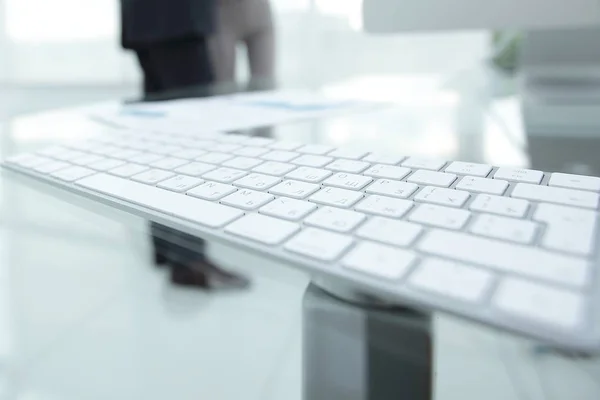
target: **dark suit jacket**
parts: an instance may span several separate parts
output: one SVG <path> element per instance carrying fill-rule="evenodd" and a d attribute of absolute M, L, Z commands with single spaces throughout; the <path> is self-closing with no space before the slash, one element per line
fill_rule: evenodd
<path fill-rule="evenodd" d="M 206 36 L 214 32 L 216 0 L 121 0 L 122 43 L 124 48 L 141 48 L 176 39 L 185 39 Z"/>

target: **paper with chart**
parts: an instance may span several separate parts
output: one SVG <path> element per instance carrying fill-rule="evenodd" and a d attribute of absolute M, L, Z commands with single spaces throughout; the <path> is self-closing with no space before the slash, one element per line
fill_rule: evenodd
<path fill-rule="evenodd" d="M 116 104 L 96 110 L 92 109 L 87 112 L 91 117 L 129 128 L 140 129 L 152 129 L 164 131 L 187 129 L 196 132 L 233 131 L 313 119 L 371 111 L 386 106 L 381 103 L 356 101 L 329 97 L 315 92 L 303 91 L 271 91 L 263 92 L 246 93 L 215 97 L 132 104 Z"/>

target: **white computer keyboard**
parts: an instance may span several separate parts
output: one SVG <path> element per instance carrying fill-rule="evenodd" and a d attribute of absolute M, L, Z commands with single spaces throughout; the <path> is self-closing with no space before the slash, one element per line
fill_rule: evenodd
<path fill-rule="evenodd" d="M 540 339 L 562 347 L 588 351 L 600 348 L 600 286 L 597 230 L 600 178 L 513 168 L 498 168 L 488 165 L 369 153 L 365 150 L 337 149 L 329 146 L 278 141 L 266 138 L 224 134 L 194 136 L 131 131 L 115 131 L 91 141 L 73 143 L 7 159 L 4 166 L 36 177 L 72 191 L 189 232 L 256 251 L 319 276 L 351 284 L 366 293 L 424 310 L 441 310 Z"/>

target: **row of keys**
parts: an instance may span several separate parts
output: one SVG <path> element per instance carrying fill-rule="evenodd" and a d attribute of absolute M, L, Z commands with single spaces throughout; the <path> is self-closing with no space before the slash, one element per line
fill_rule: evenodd
<path fill-rule="evenodd" d="M 310 228 L 296 235 L 284 245 L 286 250 L 313 257 L 318 254 L 321 260 L 333 260 L 348 250 L 348 254 L 339 262 L 343 267 L 386 280 L 398 281 L 414 270 L 406 280 L 410 287 L 461 301 L 474 302 L 482 302 L 493 286 L 494 274 L 488 270 L 479 268 L 463 262 L 457 262 L 436 258 L 426 258 L 419 263 L 418 257 L 414 252 L 369 242 L 360 243 L 349 252 L 353 242 L 349 237 Z M 506 277 L 500 283 L 497 291 L 492 300 L 492 305 L 499 311 L 559 327 L 571 329 L 577 326 L 582 319 L 583 303 L 581 296 L 567 290 L 555 288 L 517 278 Z M 544 252 L 523 253 L 525 260 L 503 258 L 496 268 L 511 269 L 523 262 L 544 261 Z M 563 265 L 551 265 L 552 268 L 567 268 L 572 266 L 576 271 L 571 276 L 574 282 L 581 283 L 580 276 L 586 272 L 579 264 L 568 261 Z M 442 248 L 444 236 L 424 239 Z M 474 258 L 483 259 L 483 252 L 479 251 Z M 560 275 L 553 275 L 554 280 L 560 280 Z M 551 277 L 542 273 L 542 279 Z M 240 220 L 232 225 L 243 224 Z M 253 223 L 261 222 L 255 219 Z"/>
<path fill-rule="evenodd" d="M 568 329 L 576 327 L 582 320 L 584 305 L 581 296 L 570 291 L 522 279 L 510 272 L 516 267 L 526 271 L 530 265 L 542 265 L 544 249 L 536 248 L 542 253 L 526 253 L 528 260 L 517 267 L 502 257 L 495 266 L 486 265 L 485 251 L 500 252 L 501 248 L 489 247 L 489 243 L 521 247 L 510 242 L 515 236 L 524 239 L 541 235 L 540 245 L 547 248 L 560 247 L 565 253 L 586 254 L 593 248 L 593 235 L 597 214 L 584 208 L 592 208 L 594 198 L 557 192 L 539 192 L 526 187 L 515 191 L 516 185 L 509 191 L 507 182 L 540 184 L 545 177 L 538 172 L 497 170 L 490 180 L 491 167 L 479 164 L 411 161 L 405 165 L 398 165 L 407 161 L 404 157 L 369 155 L 362 158 L 360 153 L 336 149 L 335 157 L 395 167 L 379 173 L 381 166 L 371 171 L 373 180 L 405 181 L 411 172 L 401 170 L 412 168 L 457 175 L 451 187 L 474 194 L 472 201 L 466 203 L 471 210 L 481 209 L 494 215 L 472 216 L 464 229 L 476 235 L 497 237 L 501 231 L 506 236 L 483 243 L 488 247 L 478 249 L 477 244 L 469 243 L 476 254 L 468 257 L 461 253 L 448 258 L 434 256 L 444 252 L 445 240 L 455 244 L 456 236 L 442 236 L 414 222 L 378 217 L 369 217 L 361 222 L 351 236 L 313 225 L 303 228 L 274 218 L 268 221 L 261 218 L 252 220 L 246 226 L 266 226 L 271 234 L 271 240 L 264 239 L 264 243 L 279 243 L 277 232 L 283 232 L 286 238 L 282 244 L 286 251 L 317 259 L 321 256 L 333 257 L 343 268 L 382 279 L 403 282 L 407 287 L 461 301 L 480 302 L 490 300 L 489 305 L 497 311 Z M 279 198 L 264 205 L 257 214 L 230 216 L 226 205 L 211 203 L 219 208 L 208 209 L 201 200 L 191 198 L 201 213 L 188 213 L 192 206 L 174 201 L 174 196 L 190 199 L 161 189 L 166 185 L 177 191 L 203 180 L 202 175 L 218 168 L 215 164 L 196 162 L 196 158 L 211 152 L 227 153 L 240 149 L 239 144 L 298 153 L 304 145 L 259 138 L 251 139 L 220 134 L 210 140 L 214 146 L 197 149 L 189 145 L 200 141 L 182 137 L 177 152 L 154 151 L 164 156 L 148 161 L 148 157 L 138 164 L 157 162 L 166 155 L 196 163 L 187 170 L 195 168 L 196 174 L 174 171 L 176 175 L 160 182 L 161 188 L 148 188 L 172 195 L 167 197 L 147 192 L 133 196 L 142 204 L 146 198 L 159 197 L 149 207 L 190 220 L 198 219 L 206 226 L 215 226 L 215 218 L 232 234 L 245 237 L 252 231 L 235 233 L 235 226 L 248 217 L 270 217 L 266 210 L 270 205 L 275 215 L 287 208 L 273 206 L 280 200 L 294 202 L 294 211 L 305 214 L 299 219 L 309 218 L 316 210 L 316 204 L 304 200 Z M 600 188 L 597 178 L 560 174 L 546 176 L 545 184 L 552 187 L 598 192 Z M 265 161 L 253 167 L 257 173 L 282 177 L 299 167 L 290 163 L 292 154 L 276 153 L 271 161 L 263 159 L 264 154 L 258 158 Z M 65 168 L 69 160 L 57 160 L 50 163 L 37 164 L 36 171 L 43 173 L 61 172 L 63 177 L 77 176 L 75 172 L 95 174 L 85 164 Z M 533 267 L 528 276 L 562 284 L 557 277 L 566 271 L 564 264 L 551 265 L 548 271 Z M 529 214 L 530 201 L 536 201 L 560 202 L 583 207 L 579 209 L 544 203 L 534 207 L 530 220 L 513 226 L 511 217 L 522 217 Z M 110 171 L 112 175 L 118 168 L 127 178 L 159 166 L 124 164 Z M 147 157 L 147 154 L 135 154 L 134 148 L 116 153 L 109 147 L 101 149 L 105 154 L 93 153 L 101 157 Z M 437 183 L 399 182 L 418 186 L 407 198 L 414 195 L 419 186 L 439 186 L 428 196 L 443 193 L 445 180 Z M 370 198 L 372 208 L 390 201 L 388 196 L 374 194 L 355 204 L 354 209 Z M 578 287 L 580 276 L 567 274 L 567 283 Z M 323 148 L 312 148 L 319 156 L 335 156 Z M 387 246 L 416 245 L 417 252 Z M 409 216 L 418 209 L 429 205 L 415 205 L 404 214 Z M 234 163 L 222 166 L 237 169 L 251 165 Z M 321 183 L 338 171 L 333 170 L 320 180 L 306 183 Z M 234 181 L 234 190 L 240 191 L 243 182 Z M 472 235 L 444 230 L 442 234 Z M 79 163 L 101 160 L 83 157 Z M 428 245 L 432 253 L 424 253 L 421 246 Z M 572 264 L 573 270 L 580 271 L 580 265 Z M 262 185 L 260 177 L 250 181 Z M 256 156 L 236 155 L 235 159 L 242 157 L 252 158 Z M 516 235 L 506 235 L 508 231 L 521 232 Z M 267 189 L 255 188 L 268 196 Z M 361 243 L 354 237 L 369 240 Z M 564 262 L 574 259 L 564 256 Z M 500 197 L 503 193 L 514 197 Z M 252 162 L 242 159 L 234 162 Z M 376 166 L 371 165 L 363 174 Z M 373 254 L 379 255 L 374 263 Z M 517 251 L 518 258 L 525 255 Z M 491 269 L 481 269 L 482 264 Z M 442 176 L 427 176 L 436 179 Z M 303 179 L 287 177 L 297 181 Z"/>
<path fill-rule="evenodd" d="M 309 199 L 314 203 L 344 208 L 354 206 L 354 210 L 369 214 L 397 218 L 403 217 L 413 206 L 412 202 L 379 195 L 372 195 L 365 198 L 359 193 L 333 188 L 323 188 L 302 182 L 286 181 L 271 189 L 269 194 L 288 197 L 280 199 L 277 208 L 270 207 L 263 212 L 285 219 L 299 220 L 314 210 L 317 205 L 292 199 L 303 199 L 319 191 Z M 160 170 L 151 170 L 134 177 L 134 180 L 149 184 L 157 184 L 161 188 L 178 192 L 213 201 L 224 199 L 223 203 L 247 210 L 256 209 L 272 201 L 275 197 L 249 189 L 233 195 L 240 188 L 270 187 L 278 181 L 268 176 L 248 175 L 234 182 L 234 186 L 216 182 L 206 182 L 202 179 L 174 174 Z M 574 210 L 586 218 L 580 217 L 577 224 L 560 221 L 555 224 L 550 224 L 549 218 L 554 215 L 566 215 L 565 219 L 570 216 L 569 212 L 570 208 L 542 204 L 538 208 L 535 219 L 548 225 L 542 243 L 546 248 L 588 256 L 592 251 L 596 222 L 593 212 Z M 479 216 L 470 229 L 472 233 L 520 243 L 531 243 L 538 229 L 534 222 L 489 216 Z M 417 223 L 449 229 L 463 229 L 470 217 L 470 213 L 464 210 L 451 210 L 446 207 L 423 205 L 410 215 L 410 220 Z M 529 203 L 523 200 L 485 195 L 478 195 L 470 206 L 469 210 L 511 217 L 524 217 L 529 207 Z M 438 202 L 435 194 L 444 200 L 443 204 L 447 205 L 453 201 L 443 189 L 426 187 L 415 197 L 415 201 Z M 78 179 L 90 171 L 78 169 L 68 177 Z M 563 214 L 548 212 L 540 214 L 539 210 L 554 210 L 558 208 Z M 465 199 L 454 200 L 456 206 L 461 206 Z M 346 227 L 355 227 L 349 223 Z M 265 178 L 272 180 L 265 182 Z M 322 227 L 328 227 L 327 223 Z"/>
<path fill-rule="evenodd" d="M 280 170 L 283 164 L 293 161 L 293 165 L 320 168 L 325 167 L 330 170 L 352 173 L 361 173 L 368 176 L 398 180 L 403 179 L 411 172 L 409 168 L 419 168 L 424 170 L 415 172 L 409 179 L 429 185 L 448 187 L 455 181 L 457 175 L 469 175 L 470 182 L 464 181 L 459 188 L 493 194 L 502 194 L 508 186 L 508 181 L 537 184 L 542 181 L 544 174 L 540 171 L 511 168 L 499 168 L 490 180 L 474 179 L 488 176 L 492 169 L 490 165 L 461 162 L 452 162 L 445 168 L 443 173 L 436 172 L 444 166 L 445 162 L 412 157 L 404 160 L 401 167 L 383 164 L 371 165 L 370 162 L 378 158 L 364 155 L 365 160 L 343 159 L 335 159 L 332 155 L 338 156 L 349 155 L 350 151 L 332 150 L 328 156 L 318 155 L 322 152 L 309 152 L 304 155 L 285 150 L 270 150 L 253 146 L 243 147 L 200 140 L 196 142 L 212 151 L 155 145 L 144 150 L 157 152 L 159 154 L 143 153 L 132 150 L 125 150 L 107 144 L 95 148 L 86 146 L 88 151 L 135 163 L 149 164 L 153 167 L 165 169 L 173 169 L 193 160 L 209 164 L 221 164 L 227 167 L 246 170 L 256 167 L 266 161 L 282 164 L 267 165 L 263 173 L 268 173 L 269 166 Z M 600 178 L 556 173 L 551 175 L 547 185 L 552 186 L 593 191 L 600 191 Z M 85 160 L 85 153 L 61 148 L 51 148 L 40 153 L 77 164 L 76 159 Z M 165 160 L 159 155 L 172 154 Z M 227 155 L 225 151 L 232 151 Z"/>
<path fill-rule="evenodd" d="M 68 145 L 75 148 L 86 149 L 93 148 L 98 142 L 147 151 L 155 148 L 161 154 L 172 154 L 177 151 L 186 152 L 201 149 L 207 151 L 217 151 L 223 153 L 238 151 L 242 155 L 259 154 L 258 150 L 252 149 L 248 151 L 243 149 L 248 147 L 253 148 L 259 148 L 263 147 L 268 151 L 279 151 L 322 156 L 326 155 L 330 157 L 353 160 L 360 160 L 372 163 L 398 165 L 402 163 L 409 168 L 426 169 L 436 171 L 440 170 L 448 163 L 438 160 L 414 157 L 408 158 L 400 156 L 371 153 L 361 149 L 337 149 L 331 146 L 323 145 L 307 145 L 299 142 L 279 141 L 269 138 L 240 136 L 220 133 L 198 135 L 187 128 L 185 132 L 180 131 L 176 133 L 169 129 L 169 136 L 160 131 L 155 134 L 146 130 L 126 130 L 95 138 L 91 142 L 75 143 Z M 547 185 L 576 189 L 595 191 L 600 191 L 600 178 L 556 173 L 552 175 Z M 501 168 L 495 173 L 494 178 L 519 182 L 539 184 L 543 178 L 543 173 L 539 171 L 521 169 Z M 463 162 L 453 162 L 445 168 L 445 172 L 486 178 L 492 169 L 491 165 Z M 276 160 L 289 160 L 294 154 L 283 154 L 273 155 Z M 169 149 L 164 148 L 166 143 L 179 145 L 183 147 Z M 176 155 L 176 157 L 191 159 L 196 157 Z"/>
<path fill-rule="evenodd" d="M 563 284 L 582 285 L 589 267 L 583 261 L 548 253 L 538 249 L 521 247 L 459 233 L 433 230 L 424 233 L 422 227 L 407 222 L 376 217 L 368 221 L 357 231 L 357 235 L 372 240 L 379 235 L 379 243 L 366 241 L 355 245 L 353 237 L 313 227 L 301 228 L 298 224 L 260 214 L 245 215 L 235 208 L 191 198 L 105 174 L 96 174 L 77 183 L 84 187 L 120 198 L 211 227 L 225 227 L 225 232 L 272 246 L 282 244 L 287 251 L 322 261 L 340 260 L 340 265 L 355 272 L 389 280 L 399 280 L 407 276 L 406 282 L 410 287 L 463 301 L 480 302 L 493 286 L 494 278 L 493 270 L 516 273 L 513 278 L 502 278 L 491 304 L 501 311 L 562 327 L 573 327 L 580 321 L 582 304 L 580 297 L 568 291 L 525 281 L 517 277 L 522 274 Z M 420 251 L 434 256 L 422 259 L 418 254 L 412 251 L 390 247 L 385 244 L 400 237 L 405 244 L 417 242 Z M 491 270 L 474 267 L 470 264 L 489 266 Z M 464 241 L 468 244 L 468 252 L 460 250 L 465 248 Z M 543 216 L 550 210 L 542 210 L 539 215 Z"/>
<path fill-rule="evenodd" d="M 150 184 L 157 184 L 162 188 L 178 192 L 185 192 L 196 186 L 200 186 L 204 181 L 198 178 L 180 176 L 161 170 L 150 170 L 143 172 L 145 167 L 133 164 L 117 167 L 112 173 L 121 176 L 129 176 L 138 173 L 133 180 Z M 569 227 L 576 235 L 566 236 L 563 229 L 549 229 L 543 240 L 545 247 L 582 254 L 589 254 L 593 245 L 592 241 L 595 225 L 592 215 L 588 215 L 587 225 L 581 228 Z M 525 243 L 532 242 L 535 230 L 534 224 L 520 221 L 515 221 L 500 229 L 501 223 L 490 216 L 486 221 L 479 220 L 470 230 L 474 233 Z M 413 221 L 425 224 L 453 229 L 463 228 L 470 215 L 464 212 L 452 213 L 445 209 L 428 206 L 421 208 L 411 216 Z M 522 217 L 529 206 L 526 202 L 492 196 L 479 196 L 471 205 L 471 210 L 517 217 Z M 370 196 L 354 207 L 361 212 L 397 218 L 402 217 L 412 207 L 412 203 L 399 201 L 385 196 Z M 327 187 L 311 200 L 316 203 L 341 207 L 351 207 L 363 196 Z M 436 196 L 445 200 L 443 204 L 461 206 L 465 200 L 466 192 L 452 191 L 445 193 L 443 189 L 433 188 L 424 188 L 414 200 L 437 203 Z M 319 190 L 319 185 L 309 186 L 300 182 L 288 181 L 273 189 L 272 194 L 299 198 L 303 198 Z M 237 191 L 235 187 L 213 182 L 202 186 L 190 194 L 209 200 L 218 200 Z M 268 188 L 279 182 L 276 178 L 254 174 L 237 181 L 235 186 L 255 189 Z M 253 209 L 273 200 L 273 196 L 258 196 L 249 190 L 244 194 L 251 197 L 244 204 L 235 197 L 225 200 L 238 207 Z M 54 173 L 61 179 L 74 180 L 89 175 L 92 171 L 82 168 L 75 168 L 67 173 Z M 63 162 L 41 163 L 36 168 L 39 172 L 50 173 L 68 166 Z M 399 190 L 389 191 L 385 180 L 367 191 L 371 193 L 397 194 Z M 301 210 L 288 211 L 299 218 L 304 216 L 312 207 L 306 206 Z M 525 226 L 511 231 L 510 226 Z M 454 194 L 463 195 L 455 199 L 450 196 Z M 402 193 L 414 192 L 415 187 Z M 376 186 L 387 187 L 383 190 L 378 190 Z M 409 185 L 400 181 L 396 184 Z M 489 232 L 490 220 L 493 227 Z M 335 185 L 335 180 L 327 183 Z M 540 218 L 541 222 L 549 222 Z M 88 160 L 95 162 L 99 160 Z"/>
<path fill-rule="evenodd" d="M 234 186 L 213 182 L 205 182 L 201 179 L 183 176 L 176 176 L 157 184 L 162 188 L 179 192 L 188 191 L 188 195 L 212 201 L 219 200 L 223 203 L 247 210 L 257 209 L 264 205 L 260 212 L 281 218 L 296 221 L 301 220 L 317 208 L 315 203 L 347 208 L 351 202 L 347 197 L 340 197 L 339 191 L 332 188 L 322 189 L 320 195 L 311 197 L 312 203 L 291 198 L 282 197 L 275 201 L 272 195 L 251 190 L 239 190 Z M 545 205 L 536 213 L 538 221 L 547 223 L 549 227 L 544 240 L 544 245 L 549 248 L 586 255 L 591 252 L 595 230 L 594 213 L 589 212 L 577 224 L 566 225 L 565 221 L 552 225 L 545 215 L 556 215 L 547 211 L 541 215 L 540 210 L 553 209 L 551 205 Z M 471 233 L 526 244 L 532 243 L 539 228 L 535 222 L 485 214 L 477 217 L 470 228 Z M 409 217 L 410 221 L 422 224 L 450 229 L 463 229 L 470 217 L 470 213 L 463 210 L 453 210 L 443 207 L 423 205 Z M 376 195 L 370 195 L 354 206 L 354 210 L 367 214 L 384 216 L 394 218 L 400 218 L 413 208 L 414 202 Z M 343 232 L 351 231 L 364 218 L 356 213 L 346 212 L 342 210 L 325 208 L 311 217 L 315 225 Z M 477 211 L 493 212 L 511 216 L 518 212 L 523 213 L 527 210 L 527 203 L 518 200 L 511 206 L 512 199 L 498 198 L 491 196 L 479 196 L 471 208 Z M 568 215 L 569 208 L 564 208 L 563 214 Z M 275 189 L 272 194 L 283 194 Z M 239 181 L 252 180 L 250 176 Z M 283 195 L 288 195 L 290 191 L 284 191 Z M 237 186 L 247 186 L 236 182 Z"/>
<path fill-rule="evenodd" d="M 424 234 L 417 246 L 421 252 L 469 264 L 482 265 L 500 272 L 529 276 L 534 278 L 551 281 L 561 285 L 584 286 L 590 266 L 587 261 L 573 257 L 548 252 L 537 248 L 510 244 L 462 233 L 434 229 Z M 364 216 L 348 211 L 325 208 L 318 211 L 307 222 L 312 228 L 306 228 L 291 240 L 289 238 L 301 229 L 299 224 L 256 214 L 246 215 L 225 228 L 227 232 L 255 241 L 272 245 L 285 243 L 285 248 L 296 253 L 326 262 L 332 262 L 340 258 L 354 243 L 353 237 L 336 232 L 346 232 L 351 225 L 357 225 Z M 420 232 L 419 227 L 414 225 L 399 226 L 400 231 L 409 232 L 412 226 L 412 237 L 406 238 L 409 243 L 413 242 Z M 399 253 L 407 251 L 391 247 L 398 255 L 395 265 L 401 265 Z M 322 230 L 323 225 L 330 225 L 334 221 L 338 229 Z M 372 253 L 369 268 L 380 265 L 379 261 L 373 262 L 373 254 L 379 253 Z M 357 235 L 364 237 L 369 228 L 365 228 Z M 404 225 L 410 223 L 390 220 Z M 342 213 L 352 213 L 351 216 L 342 216 Z"/>
<path fill-rule="evenodd" d="M 412 183 L 384 180 L 379 180 L 367 188 L 366 193 L 386 196 L 369 198 L 357 208 L 361 211 L 379 213 L 386 216 L 399 217 L 406 211 L 400 206 L 394 206 L 388 196 L 406 198 L 419 188 Z M 135 175 L 134 179 L 143 183 L 156 184 L 167 179 L 173 179 L 161 184 L 162 188 L 182 192 L 201 184 L 203 180 L 181 177 L 169 172 L 155 169 L 149 170 L 144 166 L 132 164 L 120 165 L 109 160 L 98 161 L 105 164 L 104 168 L 117 167 L 110 172 L 123 177 Z M 279 184 L 269 192 L 276 195 L 303 199 L 319 190 L 320 186 L 297 181 L 281 182 L 277 179 L 268 175 L 250 174 L 234 184 L 239 187 L 260 190 L 264 190 Z M 530 185 L 517 185 L 512 196 L 552 202 L 563 202 L 574 205 L 593 207 L 597 202 L 597 194 Z M 470 205 L 470 210 L 516 217 L 523 217 L 528 209 L 528 202 L 521 200 L 479 195 Z M 414 197 L 416 201 L 430 202 L 447 206 L 461 207 L 469 196 L 468 192 L 427 187 Z M 318 203 L 340 207 L 350 207 L 362 198 L 362 194 L 328 188 L 312 200 Z M 188 169 L 180 172 L 198 172 L 213 171 L 205 179 L 230 182 L 246 173 L 227 169 L 216 169 L 206 164 L 182 166 Z M 20 160 L 22 165 L 36 168 L 37 172 L 50 173 L 68 166 L 63 162 L 54 162 L 30 155 Z M 548 247 L 588 254 L 591 247 L 589 228 L 582 235 L 587 240 L 575 242 L 580 249 L 576 250 L 574 245 L 558 244 L 558 240 L 545 239 Z M 364 183 L 354 180 L 347 181 L 348 175 L 338 174 L 329 178 L 325 183 L 335 186 L 350 187 L 355 186 L 359 188 L 369 179 L 362 176 L 349 177 L 362 179 Z M 204 194 L 204 199 L 217 200 L 238 189 L 212 183 L 210 189 L 210 194 Z M 68 180 L 74 180 L 92 172 L 82 168 L 76 168 L 70 172 L 54 173 L 57 178 Z M 464 215 L 447 219 L 447 227 L 462 227 L 466 219 Z M 319 171 L 306 170 L 296 172 L 295 176 L 315 176 Z M 563 237 L 562 232 L 551 230 L 546 237 Z M 190 167 L 196 171 L 189 171 Z"/>
<path fill-rule="evenodd" d="M 374 181 L 372 177 L 342 173 L 334 174 L 330 171 L 304 167 L 300 167 L 287 173 L 287 177 L 300 178 L 300 180 L 289 180 L 281 183 L 280 179 L 264 174 L 251 173 L 244 180 L 237 182 L 238 186 L 256 190 L 266 190 L 276 185 L 272 190 L 273 194 L 303 199 L 320 189 L 319 185 L 307 183 L 319 181 L 327 186 L 353 190 L 362 190 L 366 188 L 366 193 L 402 198 L 409 198 L 420 188 L 416 183 L 382 179 Z M 152 162 L 149 167 L 137 164 L 127 164 L 120 160 L 108 159 L 99 159 L 95 156 L 77 154 L 80 163 L 94 170 L 110 172 L 123 177 L 130 177 L 144 183 L 153 184 L 176 175 L 170 172 L 148 168 L 152 166 L 174 169 L 177 174 L 194 176 L 223 183 L 231 183 L 245 176 L 246 172 L 234 168 L 218 167 L 199 162 L 185 163 L 173 158 L 165 158 Z M 473 177 L 463 177 L 455 187 L 461 190 L 426 187 L 415 196 L 414 200 L 455 207 L 462 207 L 470 196 L 468 192 L 502 193 L 509 183 L 504 181 Z M 517 184 L 511 194 L 512 198 L 538 201 L 596 209 L 598 204 L 598 194 L 591 192 L 527 184 Z M 69 166 L 64 162 L 33 156 L 20 159 L 21 166 L 31 167 L 42 173 L 51 173 Z M 407 179 L 422 184 L 440 184 L 441 179 L 453 180 L 455 175 L 419 170 Z M 470 209 L 492 212 L 487 209 L 499 201 L 491 197 L 477 198 Z M 526 202 L 512 201 L 514 206 L 506 208 L 505 216 L 523 217 Z M 350 206 L 360 199 L 362 195 L 345 193 L 349 198 L 324 203 L 338 206 Z M 70 174 L 61 174 L 61 179 L 68 179 Z M 488 199 L 492 204 L 486 206 L 484 199 Z M 502 203 L 512 203 L 503 199 Z M 429 176 L 437 173 L 441 176 Z M 181 186 L 182 190 L 190 186 Z M 191 183 L 196 180 L 186 180 Z"/>
<path fill-rule="evenodd" d="M 255 210 L 268 203 L 260 212 L 277 217 L 296 221 L 302 219 L 316 209 L 315 203 L 343 208 L 354 206 L 354 210 L 367 214 L 384 216 L 394 218 L 400 218 L 413 208 L 413 202 L 379 195 L 371 195 L 363 199 L 361 194 L 333 188 L 326 188 L 301 182 L 287 181 L 281 183 L 270 190 L 268 194 L 250 190 L 238 191 L 238 188 L 272 187 L 279 181 L 270 176 L 248 175 L 234 182 L 234 186 L 216 182 L 206 182 L 197 178 L 182 176 L 169 177 L 169 172 L 156 170 L 152 180 L 148 181 L 148 175 L 139 181 L 153 184 L 162 179 L 167 179 L 157 185 L 162 188 L 179 192 L 187 191 L 189 195 L 212 201 L 223 199 L 223 203 L 247 210 Z M 594 212 L 583 212 L 586 217 L 580 217 L 577 224 L 566 225 L 565 219 L 573 214 L 568 214 L 569 208 L 558 207 L 562 214 L 547 212 L 540 214 L 540 210 L 556 210 L 557 206 L 539 205 L 536 220 L 548 224 L 543 244 L 548 248 L 585 255 L 589 255 L 593 246 L 596 222 Z M 488 215 L 480 215 L 470 227 L 472 233 L 504 240 L 527 244 L 532 243 L 539 228 L 537 224 L 531 221 Z M 450 229 L 463 229 L 470 217 L 470 213 L 464 210 L 451 210 L 446 207 L 423 205 L 409 217 L 411 221 L 422 224 Z M 470 206 L 470 210 L 513 217 L 523 217 L 529 208 L 527 201 L 493 196 L 479 195 Z M 352 218 L 350 213 L 329 210 L 316 215 L 313 219 L 320 222 L 314 225 L 345 232 L 352 230 L 363 218 Z M 436 202 L 435 193 L 446 189 L 426 187 L 415 197 L 415 201 Z M 545 215 L 565 215 L 559 226 L 551 223 Z M 303 199 L 318 191 L 308 202 L 296 199 Z M 452 199 L 448 194 L 440 194 L 445 200 Z M 275 201 L 273 195 L 286 196 Z M 460 205 L 465 200 L 457 200 L 455 205 Z"/>

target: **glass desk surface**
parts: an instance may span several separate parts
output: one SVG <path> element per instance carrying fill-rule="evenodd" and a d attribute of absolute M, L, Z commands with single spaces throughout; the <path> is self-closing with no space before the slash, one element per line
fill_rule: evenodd
<path fill-rule="evenodd" d="M 222 399 L 293 400 L 302 398 L 302 300 L 309 281 L 303 273 L 221 245 L 210 245 L 208 252 L 216 262 L 251 278 L 251 289 L 208 292 L 171 286 L 165 269 L 152 266 L 145 220 L 122 213 L 116 213 L 89 202 L 78 203 L 56 191 L 47 191 L 12 176 L 3 176 L 0 185 L 0 399 Z M 261 128 L 244 133 L 339 146 L 363 144 L 374 150 L 391 149 L 398 153 L 506 165 L 531 166 L 538 169 L 600 175 L 600 135 L 577 135 L 557 129 L 549 133 L 537 127 L 528 129 L 528 109 L 516 96 L 474 100 L 459 89 L 425 89 L 395 97 L 393 107 L 362 114 Z M 528 340 L 442 315 L 433 315 L 434 399 L 459 399 L 580 399 L 600 399 L 600 360 L 557 353 Z M 2 157 L 77 138 L 95 124 L 74 108 L 13 118 L 0 124 Z M 358 93 L 363 82 L 326 88 L 333 93 Z M 212 88 L 176 94 L 172 97 L 202 95 L 228 92 Z M 350 387 L 356 383 L 345 381 L 343 372 L 339 384 Z M 365 93 L 365 97 L 377 97 L 377 93 Z"/>

